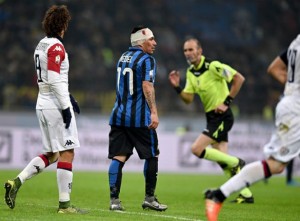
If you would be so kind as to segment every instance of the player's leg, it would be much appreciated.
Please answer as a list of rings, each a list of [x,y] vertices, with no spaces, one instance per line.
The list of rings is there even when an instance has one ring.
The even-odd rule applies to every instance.
[[[226,153],[227,151],[228,133],[232,127],[233,123],[233,115],[230,109],[228,107],[227,111],[222,114],[218,114],[213,111],[206,113],[207,123],[206,129],[201,133],[192,145],[192,153],[198,157],[201,158],[216,162],[226,167],[234,169],[239,165],[239,160],[237,157],[231,156]],[[215,148],[209,148],[209,146],[216,144]]]
[[[145,197],[141,207],[144,209],[149,209],[159,211],[164,211],[168,208],[168,206],[160,203],[155,195],[156,185],[157,185],[158,163],[159,150],[158,147],[158,140],[156,131],[152,129],[150,130],[146,128],[136,128],[131,130],[130,136],[133,142],[136,143],[135,147],[140,158],[141,159],[145,159],[144,166],[144,170],[143,170],[145,181]]]
[[[5,202],[12,210],[15,206],[15,202],[18,191],[22,184],[27,180],[42,172],[45,168],[57,160],[58,154],[53,153],[52,150],[48,132],[48,125],[45,123],[46,119],[42,110],[36,110],[36,112],[41,132],[42,136],[43,149],[45,152],[45,154],[42,154],[32,159],[24,169],[20,173],[16,178],[12,180],[8,180],[4,185],[5,189],[6,189],[5,194]]]
[[[233,168],[237,166],[239,163],[239,159],[236,157],[229,155],[218,150],[217,149],[208,147],[209,146],[214,142],[214,140],[205,134],[200,134],[193,144],[192,145],[192,153],[196,156],[202,159],[206,159],[207,160],[216,162],[220,164],[224,165],[229,168]]]
[[[50,163],[49,161],[49,157],[53,156],[53,153],[47,153],[38,156],[32,159],[29,163],[20,173],[15,179],[9,180],[4,184],[5,190],[6,188],[5,195],[5,201],[9,208],[13,209],[15,206],[15,202],[17,194],[18,191],[23,183],[27,180],[42,172]]]
[[[205,191],[206,215],[209,221],[216,220],[220,211],[223,201],[233,193],[242,189],[247,186],[249,186],[254,183],[260,180],[265,179],[271,176],[271,172],[267,162],[265,161],[258,161],[248,164],[237,174],[224,183],[219,189],[215,190],[209,190]]]
[[[295,159],[291,160],[288,164],[286,168],[286,184],[289,186],[300,186],[300,183],[298,182],[294,179],[293,178],[293,172],[294,160]]]
[[[271,138],[270,142],[264,147],[264,151],[267,156],[269,156],[268,160],[262,161],[257,161],[246,165],[240,172],[225,183],[217,190],[209,190],[205,193],[206,203],[206,213],[208,218],[210,217],[215,218],[218,214],[223,201],[233,193],[245,187],[262,180],[268,179],[271,175],[276,174],[282,173],[286,166],[288,162],[292,159],[296,157],[300,154],[300,150],[299,148],[300,144],[299,140],[289,145],[282,143],[283,140],[278,135],[276,132]],[[281,155],[282,146],[288,149],[286,155]]]
[[[88,212],[86,211],[78,208],[72,205],[71,206],[71,201],[70,197],[72,188],[73,178],[72,164],[74,157],[74,149],[70,149],[68,150],[58,152],[60,153],[60,154],[57,165],[57,180],[59,196],[59,207],[57,211],[58,213],[65,214],[73,213],[84,214]]]
[[[133,149],[133,145],[130,140],[128,136],[127,137],[128,128],[122,127],[111,126],[111,129],[109,135],[109,152],[108,157],[111,161],[108,172],[109,179],[110,195],[110,205],[109,209],[114,211],[125,210],[121,203],[119,195],[120,193],[122,181],[122,173],[123,167],[125,163],[129,158],[132,154]]]
[[[72,108],[71,111],[72,117],[70,125],[68,129],[65,128],[65,124],[63,122],[61,111],[57,109],[58,110],[45,110],[43,111],[47,124],[52,125],[48,127],[49,138],[53,152],[58,152],[59,154],[56,173],[57,175],[57,181],[59,196],[59,206],[57,212],[60,213],[78,213],[82,214],[87,212],[82,210],[71,205],[71,201],[70,199],[72,187],[73,179],[73,165],[74,153],[75,149],[80,147],[78,136],[76,121],[74,113]]]
[[[111,160],[111,164],[110,164],[108,173],[109,175],[110,197],[110,210],[124,210],[124,208],[121,204],[121,202],[119,198],[120,190],[121,190],[122,178],[122,170],[125,163],[126,157],[124,156],[116,156]]]
[[[252,193],[249,188],[246,187],[240,191],[240,193],[235,200],[231,201],[231,202],[240,204],[241,203],[254,203],[254,198]],[[219,163],[218,164],[220,165],[224,172],[227,177],[229,178],[240,172],[241,169],[245,166],[245,162],[241,159],[239,159],[239,161],[237,165],[233,167],[230,167],[225,164]],[[228,147],[228,143],[226,142],[219,142],[221,143],[216,143],[212,145],[215,148],[219,150],[224,153],[227,153]]]

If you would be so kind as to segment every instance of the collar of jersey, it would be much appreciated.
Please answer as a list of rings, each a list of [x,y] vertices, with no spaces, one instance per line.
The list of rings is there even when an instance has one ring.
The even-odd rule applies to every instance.
[[[142,51],[142,49],[141,48],[136,46],[137,47],[133,46],[135,47],[130,47],[129,50],[131,50],[138,51],[138,50]]]
[[[57,36],[46,36],[49,38],[56,38],[63,43],[63,38],[59,37],[61,36],[55,35]]]
[[[201,60],[198,66],[196,67],[193,65],[192,64],[190,69],[199,70],[202,66],[205,60],[205,56],[201,55]]]

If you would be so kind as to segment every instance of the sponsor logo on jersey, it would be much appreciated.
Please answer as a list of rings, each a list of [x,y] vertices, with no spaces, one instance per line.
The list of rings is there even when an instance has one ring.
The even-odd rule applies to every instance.
[[[64,146],[69,146],[75,144],[72,140],[67,140]]]
[[[61,55],[57,55],[55,58],[55,63],[59,64],[61,59],[60,56]]]

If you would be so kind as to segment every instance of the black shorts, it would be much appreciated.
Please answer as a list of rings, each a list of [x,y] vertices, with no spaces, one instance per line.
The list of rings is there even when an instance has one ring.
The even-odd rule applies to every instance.
[[[108,158],[111,159],[115,156],[127,156],[127,160],[133,153],[133,148],[135,148],[138,154],[140,159],[148,159],[156,156],[159,154],[157,134],[155,130],[146,128],[121,127],[119,126],[112,126],[109,135],[109,151]]]
[[[228,108],[225,112],[221,114],[219,113],[215,113],[215,110],[206,113],[207,125],[206,129],[202,133],[208,136],[214,140],[218,142],[224,141],[228,142],[228,133],[232,127],[234,122],[234,118],[232,112],[230,108]]]

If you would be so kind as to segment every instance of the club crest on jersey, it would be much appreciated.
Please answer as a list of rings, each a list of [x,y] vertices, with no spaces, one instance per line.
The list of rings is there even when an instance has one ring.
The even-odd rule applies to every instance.
[[[54,49],[53,51],[63,51],[61,47],[62,46],[57,45]]]
[[[61,55],[57,55],[55,58],[55,63],[59,64],[61,59],[60,56]]]

